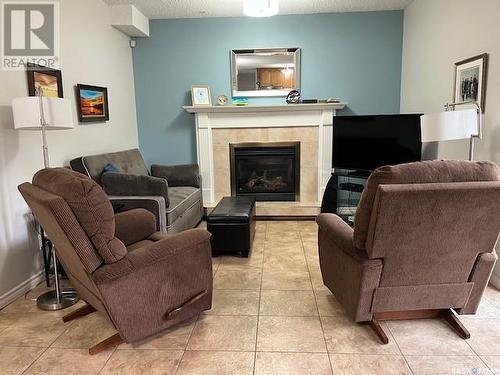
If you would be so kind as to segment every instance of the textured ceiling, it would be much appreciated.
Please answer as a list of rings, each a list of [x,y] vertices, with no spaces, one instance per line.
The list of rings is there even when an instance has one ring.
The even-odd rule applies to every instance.
[[[121,4],[133,4],[145,15],[151,19],[176,18],[217,17],[226,17],[243,16],[243,0],[103,0],[110,5]],[[414,0],[279,0],[279,14],[305,14],[339,12],[394,10],[403,9]]]

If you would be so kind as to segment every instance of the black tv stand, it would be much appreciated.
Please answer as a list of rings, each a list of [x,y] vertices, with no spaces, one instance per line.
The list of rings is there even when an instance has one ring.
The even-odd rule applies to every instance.
[[[357,170],[335,169],[326,187],[321,208],[321,213],[332,213],[336,214],[349,224],[353,226],[355,211],[367,180],[372,171],[366,170]]]

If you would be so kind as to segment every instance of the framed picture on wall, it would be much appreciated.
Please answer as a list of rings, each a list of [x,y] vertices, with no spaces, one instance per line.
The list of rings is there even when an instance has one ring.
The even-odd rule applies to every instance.
[[[212,104],[210,91],[210,87],[206,85],[194,85],[191,87],[192,105],[195,106],[211,106]]]
[[[109,120],[109,116],[108,99],[107,88],[103,87],[82,84],[78,84],[76,88],[76,95],[78,108],[79,120],[81,122],[103,122]]]
[[[455,64],[454,102],[459,103],[472,101],[477,102],[480,104],[482,111],[484,114],[485,106],[486,84],[487,76],[488,54],[485,53],[480,55],[469,58],[456,63]]]
[[[28,90],[29,96],[38,96],[41,91],[42,96],[49,97],[56,97],[63,98],[62,74],[60,70],[49,68],[31,63],[27,63],[27,72]]]

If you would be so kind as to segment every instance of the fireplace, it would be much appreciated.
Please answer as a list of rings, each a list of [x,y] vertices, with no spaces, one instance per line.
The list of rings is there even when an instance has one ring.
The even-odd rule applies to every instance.
[[[294,201],[299,200],[300,172],[300,142],[283,142],[265,143],[242,143],[230,144],[231,196],[253,196],[259,201]]]

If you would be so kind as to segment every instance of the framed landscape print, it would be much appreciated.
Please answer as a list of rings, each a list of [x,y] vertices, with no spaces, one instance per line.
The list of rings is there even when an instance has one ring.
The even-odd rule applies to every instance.
[[[456,63],[455,68],[454,102],[457,103],[473,101],[480,104],[482,112],[484,113],[485,107],[486,84],[487,76],[487,72],[488,54],[485,53],[480,55],[469,58]]]
[[[210,90],[209,86],[203,85],[193,85],[191,89],[192,101],[192,105],[195,106],[212,106]]]
[[[108,98],[107,89],[108,88],[81,84],[77,84],[77,99],[79,119],[80,122],[101,122],[110,120],[109,119]]]
[[[60,70],[53,69],[29,63],[27,65],[27,72],[28,90],[29,96],[38,96],[41,91],[42,96],[63,98],[62,74]]]

